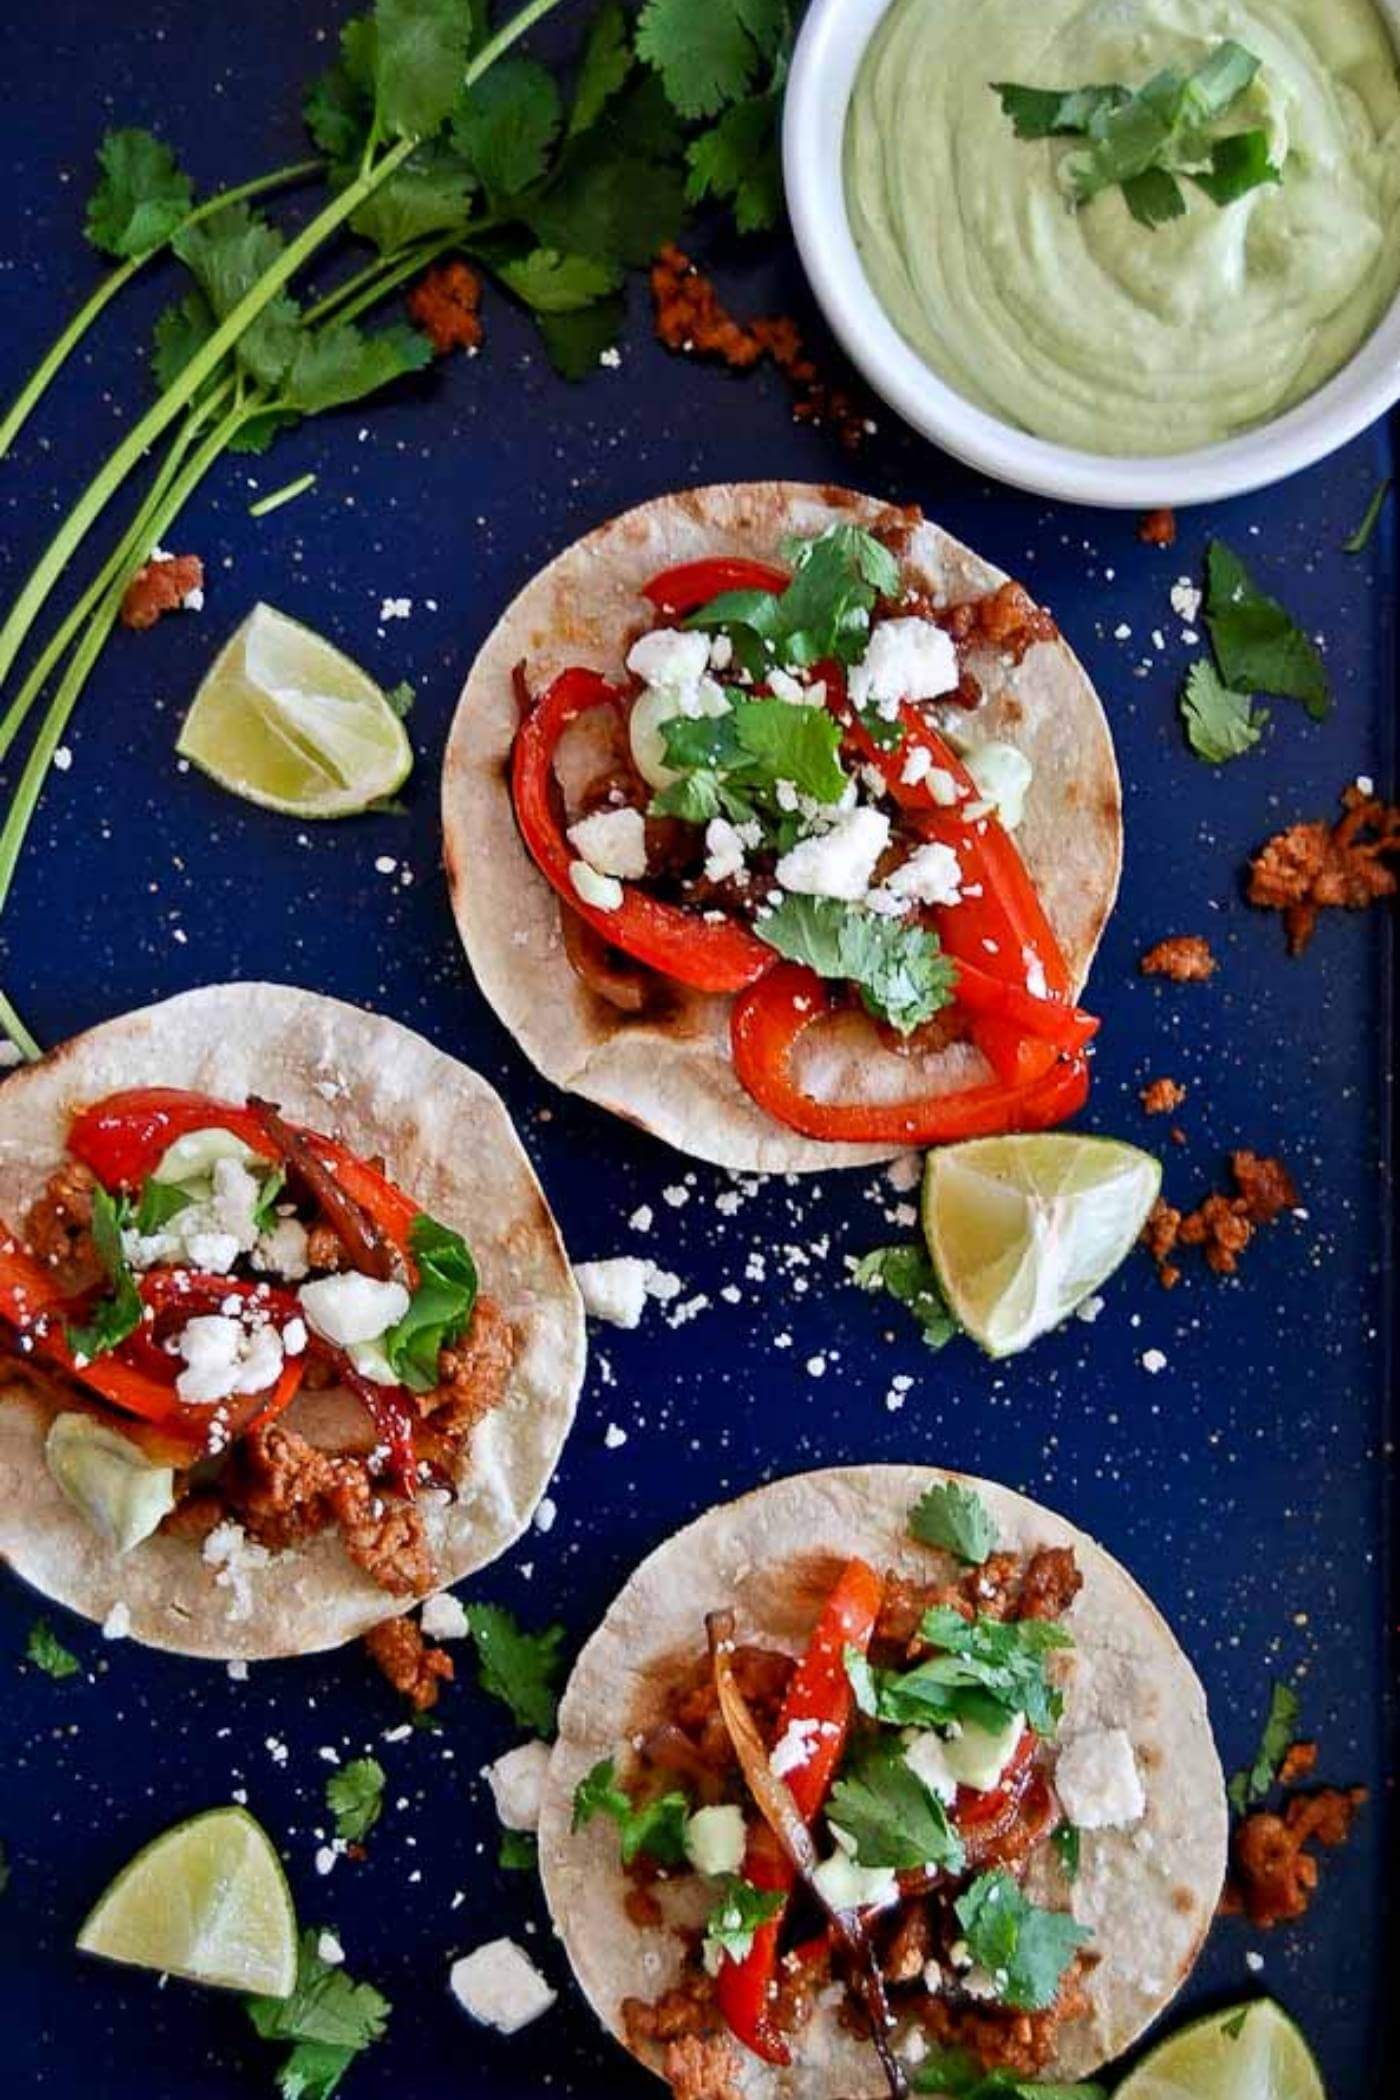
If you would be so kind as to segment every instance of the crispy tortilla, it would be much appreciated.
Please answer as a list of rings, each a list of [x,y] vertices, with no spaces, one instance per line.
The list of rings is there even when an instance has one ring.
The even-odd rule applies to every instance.
[[[705,1611],[734,1605],[737,1637],[799,1653],[840,1564],[853,1555],[925,1583],[957,1574],[956,1563],[907,1537],[907,1511],[931,1483],[960,1476],[910,1465],[823,1470],[777,1482],[708,1513],[660,1547],[634,1573],[583,1650],[562,1702],[539,1828],[541,1869],[550,1909],[584,1992],[607,2028],[625,2041],[621,2008],[628,1996],[654,2002],[682,1973],[682,1947],[671,1930],[639,1928],[626,1917],[616,1829],[605,1817],[572,1834],[572,1799],[579,1780],[602,1757],[626,1758],[629,1741],[659,1718],[677,1669],[703,1652]],[[1033,1859],[1029,1893],[1072,1912],[1091,1929],[1098,1963],[1087,1975],[1092,2014],[1059,2029],[1062,2047],[1046,2077],[1080,2079],[1126,2049],[1171,1999],[1191,1968],[1214,1913],[1226,1862],[1227,1808],[1202,1687],[1165,1621],[1125,1570],[1091,1539],[1040,1505],[1000,1485],[967,1478],[991,1511],[1000,1549],[1024,1553],[1046,1545],[1073,1545],[1085,1585],[1064,1620],[1077,1645],[1057,1659],[1066,1698],[1060,1742],[1084,1730],[1121,1726],[1131,1738],[1147,1795],[1146,1817],[1130,1830],[1084,1831],[1079,1876],[1069,1887],[1046,1844]],[[876,2100],[886,2089],[873,2050],[820,2002],[784,2073],[740,2049],[744,2100]],[[668,1894],[676,1922],[699,1923],[709,1902],[698,1879],[689,1877]]]
[[[0,1218],[16,1229],[60,1157],[71,1117],[85,1102],[145,1083],[185,1087],[241,1102],[253,1091],[277,1100],[288,1118],[339,1136],[362,1156],[383,1155],[389,1174],[429,1212],[467,1237],[487,1292],[512,1319],[520,1345],[506,1400],[472,1434],[457,1500],[422,1506],[443,1584],[457,1582],[502,1553],[526,1528],[553,1471],[574,1414],[586,1359],[582,1307],[554,1220],[500,1098],[479,1076],[398,1024],[317,994],[280,985],[245,983],[201,988],[94,1028],[6,1079],[0,1090]],[[44,1460],[44,1438],[57,1403],[4,1360],[0,1412],[0,1558],[47,1596],[99,1622],[123,1604],[135,1639],[198,1657],[261,1659],[335,1647],[419,1600],[393,1598],[355,1567],[332,1532],[221,1583],[194,1544],[158,1534],[117,1557],[59,1491]],[[310,1393],[294,1403],[286,1421],[307,1426],[297,1409],[327,1411],[327,1396]]]
[[[535,691],[572,663],[620,677],[629,641],[651,618],[639,586],[664,567],[713,554],[775,559],[787,533],[811,534],[840,519],[907,530],[906,573],[951,603],[987,594],[1006,576],[919,515],[848,491],[778,481],[704,488],[654,499],[597,529],[559,554],[510,604],[478,655],[461,697],[446,752],[443,782],[445,856],[455,915],[471,967],[497,1013],[544,1076],[644,1127],[685,1153],[740,1171],[810,1171],[887,1159],[904,1147],[825,1144],[802,1137],[764,1115],[734,1077],[728,1050],[729,1000],[670,985],[639,1014],[622,1014],[578,978],[563,952],[557,900],[519,840],[508,785],[509,754],[518,718],[512,671],[520,663]],[[1019,667],[984,649],[968,659],[985,692],[977,711],[957,717],[969,734],[1013,742],[1032,760],[1034,775],[1018,843],[1066,954],[1076,989],[1082,986],[1117,891],[1122,851],[1121,793],[1109,728],[1094,688],[1066,642],[1033,646]],[[894,1098],[979,1084],[991,1075],[979,1053],[966,1045],[912,1059],[882,1051],[871,1025],[854,1016],[805,1052],[811,1077],[833,1098]]]

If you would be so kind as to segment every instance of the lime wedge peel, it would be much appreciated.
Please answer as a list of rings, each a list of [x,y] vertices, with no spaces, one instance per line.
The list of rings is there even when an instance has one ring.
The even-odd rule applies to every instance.
[[[178,738],[177,751],[234,794],[268,808],[306,820],[358,814],[402,785],[412,767],[412,750],[402,724],[377,684],[355,663],[308,628],[260,602],[225,646],[200,685]]]
[[[83,1952],[212,1986],[280,1998],[291,1995],[297,1976],[297,1929],[293,1903],[281,1861],[266,1832],[245,1809],[233,1805],[198,1814],[155,1838],[124,1867],[100,1897],[80,1929],[76,1945]]]
[[[1326,2100],[1325,2089],[1317,2063],[1296,2024],[1270,1999],[1261,1999],[1209,2014],[1164,2038],[1115,2090],[1114,2100]]]
[[[969,1334],[994,1358],[1015,1354],[1060,1323],[1109,1278],[1130,1251],[1161,1187],[1161,1163],[1135,1147],[1109,1139],[1062,1132],[978,1139],[932,1151],[925,1166],[923,1220],[930,1256],[947,1302]]]

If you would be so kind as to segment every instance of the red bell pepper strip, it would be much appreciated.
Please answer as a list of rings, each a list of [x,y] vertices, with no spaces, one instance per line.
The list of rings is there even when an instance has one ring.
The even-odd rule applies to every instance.
[[[731,1055],[740,1082],[766,1112],[805,1135],[829,1141],[916,1146],[940,1144],[970,1137],[1051,1128],[1081,1108],[1089,1090],[1088,1065],[1081,1054],[1057,1059],[1049,1071],[1015,1087],[997,1083],[944,1094],[890,1102],[827,1103],[803,1089],[794,1072],[794,1056],[805,1033],[833,1010],[836,997],[824,982],[800,965],[784,963],[736,1000],[731,1016]]]
[[[1067,962],[1016,846],[994,812],[970,821],[962,812],[980,798],[962,759],[917,708],[905,705],[899,715],[904,739],[893,749],[881,748],[846,704],[837,681],[828,680],[828,694],[865,759],[879,768],[890,794],[924,837],[951,847],[963,872],[963,893],[957,905],[938,909],[934,919],[943,949],[956,961],[1025,990],[1029,968],[1039,966],[1047,1000],[1068,1005],[1072,991]],[[1005,1085],[1023,1085],[1048,1072],[1054,1063],[1050,1037],[1024,1026],[1024,1017],[1002,1016],[989,1005],[977,1010],[973,1038]],[[948,808],[935,802],[925,781],[910,783],[903,776],[910,752],[926,749],[933,767],[951,776],[963,794],[957,803]]]
[[[807,1758],[786,1777],[798,1813],[809,1823],[817,1816],[829,1792],[845,1748],[854,1702],[843,1659],[847,1646],[867,1651],[883,1600],[883,1581],[864,1561],[850,1560],[825,1605],[790,1683],[776,1724],[778,1741],[794,1723],[816,1723]],[[725,2021],[738,2040],[768,2063],[787,2065],[791,2055],[773,2020],[771,2000],[783,1913],[757,1927],[748,1953],[739,1962],[724,1956],[717,1977],[717,2002]],[[795,1882],[794,1870],[766,1823],[757,1824],[749,1836],[744,1865],[745,1877],[757,1888],[789,1894]]]
[[[574,667],[555,679],[517,731],[512,754],[512,788],[516,817],[525,844],[537,866],[567,906],[612,945],[676,981],[706,992],[734,992],[752,983],[775,963],[775,951],[737,922],[709,923],[697,912],[661,902],[635,883],[623,884],[621,905],[607,911],[585,902],[576,889],[569,872],[576,859],[557,814],[553,758],[562,735],[575,720],[596,707],[614,705],[616,695],[599,673]]]
[[[959,1786],[953,1808],[953,1819],[960,1833],[965,1836],[988,1831],[1005,1817],[1009,1807],[1013,1810],[1025,1788],[1037,1747],[1038,1738],[1029,1727],[1023,1727],[1020,1737],[995,1786],[984,1790]]]
[[[714,557],[677,565],[656,574],[642,588],[642,593],[660,612],[675,617],[686,617],[725,592],[751,590],[782,594],[791,580],[787,572],[746,558]]]

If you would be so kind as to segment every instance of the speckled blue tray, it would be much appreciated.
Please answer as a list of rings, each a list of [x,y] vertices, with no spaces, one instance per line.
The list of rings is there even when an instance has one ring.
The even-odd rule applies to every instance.
[[[1337,2100],[1375,2094],[1384,2039],[1388,1240],[1386,1041],[1392,925],[1382,913],[1324,924],[1307,959],[1289,963],[1278,924],[1243,905],[1238,876],[1248,851],[1284,822],[1324,813],[1357,773],[1393,784],[1396,669],[1394,507],[1365,559],[1340,552],[1388,458],[1380,431],[1284,489],[1187,518],[1175,552],[1139,547],[1131,520],[1053,507],[988,487],[884,419],[860,460],[790,421],[777,382],[694,369],[652,346],[638,300],[621,368],[574,390],[549,375],[525,322],[492,301],[487,348],[381,406],[296,433],[269,462],[228,462],[179,530],[209,567],[208,610],[111,647],[74,723],[71,768],[50,786],[5,923],[2,981],[45,1041],[201,980],[267,974],[380,1007],[483,1069],[508,1097],[578,1259],[645,1247],[704,1302],[679,1335],[654,1311],[637,1334],[598,1333],[580,1421],[553,1492],[559,1515],[477,1590],[582,1637],[640,1554],[701,1507],[780,1473],[836,1460],[927,1458],[995,1475],[1059,1506],[1127,1560],[1177,1627],[1205,1678],[1227,1766],[1252,1750],[1271,1677],[1296,1673],[1327,1778],[1369,1782],[1376,1795],[1304,1924],[1269,1936],[1223,1921],[1188,1989],[1188,2007],[1266,1987],[1305,2022]],[[924,507],[1048,600],[1100,685],[1118,740],[1127,798],[1127,879],[1092,985],[1105,1022],[1088,1125],[1166,1149],[1168,1192],[1195,1201],[1239,1142],[1281,1153],[1298,1176],[1307,1215],[1262,1234],[1235,1283],[1192,1269],[1171,1296],[1135,1257],[1093,1328],[1079,1323],[1003,1368],[958,1345],[939,1356],[845,1281],[844,1258],[886,1238],[895,1196],[877,1173],[768,1184],[719,1209],[732,1184],[540,1083],[466,976],[438,867],[437,762],[463,674],[501,604],[561,543],[615,509],[678,484],[759,474],[849,479]],[[442,1732],[402,1734],[393,1698],[357,1653],[255,1669],[246,1684],[61,1623],[88,1674],[61,1686],[19,1665],[35,1600],[0,1584],[0,1829],[13,1871],[0,1905],[0,2090],[96,2100],[225,2100],[271,2090],[267,2058],[235,2004],[76,1960],[71,1938],[89,1899],[144,1838],[203,1805],[244,1797],[284,1848],[303,1916],[337,1925],[352,1965],[395,2001],[390,2036],[351,2075],[355,2100],[519,2100],[545,2090],[588,2100],[655,2090],[596,2030],[571,1988],[531,1878],[501,1873],[480,1767],[513,1740],[507,1716],[465,1684],[444,1701]],[[8,119],[0,144],[0,393],[7,393],[93,276],[77,212],[101,124],[156,122],[210,187],[297,152],[296,99],[341,11],[324,0],[65,0],[7,45]],[[409,812],[306,833],[233,802],[172,762],[174,721],[219,640],[260,596],[311,622],[384,677],[417,686]],[[1284,705],[1260,753],[1217,773],[1191,759],[1177,729],[1173,697],[1189,651],[1167,596],[1219,530],[1326,640],[1339,702],[1323,726]],[[109,334],[0,471],[4,595],[14,592],[58,505],[141,395],[137,344]],[[511,2042],[472,2029],[446,1993],[450,1959],[503,1929],[524,1937],[563,1996],[553,2014]],[[389,1771],[388,1809],[363,1861],[315,1873],[329,1752],[378,1754]],[[1139,978],[1140,951],[1169,931],[1207,931],[1223,963],[1210,985],[1180,988]],[[808,311],[793,257],[722,257],[727,282],[751,309]],[[1189,1083],[1183,1150],[1139,1110],[1138,1086],[1164,1071]],[[247,502],[312,467],[317,491],[259,524]],[[145,324],[165,293],[153,280],[124,309]],[[645,1239],[626,1222],[642,1203],[656,1212]],[[405,596],[411,616],[382,619],[383,600]]]

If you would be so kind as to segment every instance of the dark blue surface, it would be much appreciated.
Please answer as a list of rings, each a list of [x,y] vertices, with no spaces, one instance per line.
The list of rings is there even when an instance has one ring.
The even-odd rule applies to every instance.
[[[795,428],[772,376],[737,381],[664,356],[636,298],[622,365],[573,390],[549,375],[526,323],[492,299],[486,349],[382,405],[295,433],[268,461],[226,462],[172,539],[206,558],[208,610],[114,642],[87,694],[30,840],[4,930],[3,984],[44,1041],[181,987],[228,976],[282,977],[379,1007],[482,1068],[511,1101],[576,1259],[644,1249],[707,1301],[677,1334],[655,1308],[636,1335],[598,1332],[580,1420],[554,1491],[560,1515],[477,1590],[582,1636],[641,1553],[699,1508],[768,1477],[831,1460],[926,1457],[1027,1487],[1100,1535],[1152,1590],[1204,1674],[1227,1767],[1252,1750],[1271,1676],[1297,1676],[1326,1777],[1371,1783],[1375,1798],[1304,1924],[1269,1935],[1222,1922],[1189,1989],[1191,2005],[1267,1987],[1304,2021],[1337,2100],[1377,2091],[1383,1996],[1387,1214],[1383,1076],[1390,925],[1382,913],[1324,924],[1307,959],[1288,962],[1277,922],[1245,907],[1238,882],[1246,854],[1280,824],[1325,813],[1355,774],[1393,781],[1395,507],[1365,560],[1339,552],[1386,463],[1380,432],[1282,490],[1187,517],[1175,552],[1141,548],[1132,523],[994,491],[881,418],[879,433],[854,465],[823,432]],[[1093,1328],[1077,1323],[1004,1368],[959,1345],[937,1357],[845,1281],[843,1257],[888,1237],[893,1194],[878,1174],[742,1187],[737,1213],[716,1204],[734,1185],[540,1083],[474,991],[456,943],[440,874],[436,775],[447,723],[472,654],[505,599],[572,534],[626,504],[680,484],[764,474],[848,479],[924,508],[1026,581],[1055,609],[1105,695],[1126,779],[1127,879],[1092,986],[1105,1022],[1089,1124],[1165,1150],[1169,1194],[1197,1201],[1237,1142],[1283,1153],[1308,1212],[1264,1234],[1230,1284],[1194,1266],[1170,1297],[1135,1257]],[[77,1961],[70,1944],[85,1906],[137,1845],[176,1818],[239,1793],[284,1849],[303,1916],[337,1925],[351,1964],[395,2001],[391,2032],[346,2085],[359,2099],[644,2094],[652,2085],[598,2034],[572,1990],[530,1879],[501,1874],[480,1767],[513,1740],[507,1717],[465,1683],[443,1701],[443,1730],[385,1742],[401,1716],[358,1653],[254,1669],[249,1683],[61,1625],[89,1675],[59,1686],[19,1664],[35,1601],[12,1582],[0,1589],[0,1825],[13,1873],[0,1907],[3,2090],[97,2100],[269,2092],[268,2058],[233,2003]],[[156,122],[210,188],[298,154],[297,97],[341,12],[323,0],[61,1],[7,40],[7,126],[0,140],[0,393],[7,395],[94,276],[78,230],[91,150],[105,121]],[[259,597],[311,622],[380,676],[418,686],[409,813],[307,831],[234,802],[174,764],[176,718],[219,642]],[[1188,755],[1172,702],[1188,650],[1167,595],[1220,530],[1325,640],[1339,702],[1324,726],[1282,705],[1262,753],[1215,772]],[[4,595],[11,595],[63,504],[141,399],[144,332],[168,288],[152,276],[0,469]],[[446,1993],[450,1959],[503,1929],[526,1935],[563,2002],[512,2042],[474,2030]],[[389,1806],[364,1859],[319,1879],[312,1862],[325,1824],[323,1748],[383,1759]],[[1179,988],[1139,978],[1138,953],[1170,931],[1207,931],[1223,963],[1211,985]],[[738,305],[807,311],[792,257],[719,254]],[[1137,1087],[1161,1072],[1188,1082],[1182,1150],[1138,1108]],[[316,492],[260,523],[246,505],[311,466]],[[380,625],[381,601],[403,595],[413,615]],[[643,1202],[657,1218],[645,1239],[627,1221]],[[916,1381],[900,1408],[887,1404],[896,1373]]]

